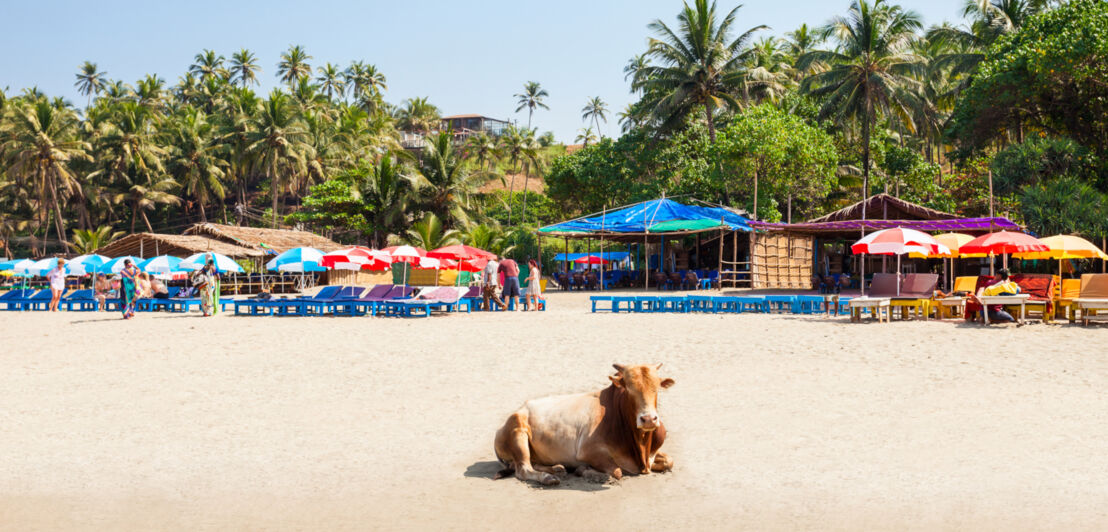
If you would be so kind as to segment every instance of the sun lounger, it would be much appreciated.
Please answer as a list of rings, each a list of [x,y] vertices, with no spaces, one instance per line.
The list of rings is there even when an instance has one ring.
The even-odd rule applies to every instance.
[[[37,290],[29,289],[15,289],[7,292],[0,297],[0,305],[3,305],[3,310],[21,310],[23,301],[29,298],[35,294]]]
[[[394,285],[390,284],[382,284],[373,287],[363,294],[356,298],[352,298],[334,297],[330,309],[331,314],[337,316],[363,316],[367,314],[375,315],[377,304],[394,289]]]
[[[978,276],[961,276],[955,278],[952,292],[959,295],[975,293],[977,289]]]
[[[916,315],[926,320],[929,315],[934,292],[938,284],[938,274],[907,274],[902,276],[898,291],[896,274],[879,273],[874,275],[869,296],[875,298],[890,298],[890,307],[900,307],[902,319],[908,319],[910,309],[914,310]]]
[[[797,301],[795,295],[768,295],[764,297],[767,304],[767,308],[766,312],[794,312],[794,307]]]
[[[59,305],[64,307],[66,311],[74,311],[76,306],[76,311],[97,311],[98,302],[94,297],[93,289],[82,289],[73,292],[62,298]]]
[[[1099,311],[1108,310],[1108,274],[1084,274],[1081,278],[1080,296],[1074,301],[1081,314],[1082,323],[1087,326],[1092,316],[1096,316]]]
[[[1044,322],[1050,322],[1054,312],[1055,276],[1050,274],[1017,274],[1011,276],[1011,280],[1019,285],[1021,294],[1025,294],[1031,297],[1022,305],[1027,309],[1040,311]]]
[[[48,289],[42,289],[37,291],[27,290],[23,292],[23,297],[13,297],[0,302],[5,305],[5,310],[43,310],[47,309],[52,298],[52,292]]]
[[[291,298],[263,300],[253,299],[233,300],[235,314],[288,316],[293,315],[305,315],[304,306],[308,301],[319,300],[328,300],[332,298],[342,290],[344,286],[326,286],[310,298]],[[194,300],[199,304],[199,299]]]
[[[1075,322],[1076,318],[1077,308],[1075,302],[1080,296],[1081,279],[1065,279],[1061,281],[1058,299],[1056,301],[1056,313],[1067,319],[1071,323]]]

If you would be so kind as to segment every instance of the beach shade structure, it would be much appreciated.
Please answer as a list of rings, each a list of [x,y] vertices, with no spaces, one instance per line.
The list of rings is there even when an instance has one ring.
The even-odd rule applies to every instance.
[[[457,265],[455,262],[448,259],[443,259],[426,256],[424,257],[419,257],[417,262],[413,263],[413,267],[417,269],[447,269],[455,267]]]
[[[321,256],[320,265],[326,268],[353,270],[365,269],[370,270],[383,270],[388,268],[392,261],[392,257],[382,251],[359,246],[334,251]]]
[[[133,264],[137,265],[145,260],[136,256],[127,256],[115,257],[94,270],[98,273],[120,273],[124,267],[124,264],[127,259],[131,260]]]
[[[427,255],[426,251],[421,248],[408,245],[402,245],[383,249],[388,252],[392,258],[393,262],[403,262],[413,264],[418,264],[419,258]],[[403,283],[406,287],[407,273],[407,269],[405,269]]]
[[[180,266],[182,259],[173,256],[165,255],[161,255],[142,261],[136,265],[141,271],[150,274],[167,274],[185,271]]]
[[[84,254],[67,261],[67,266],[75,270],[78,268],[88,273],[99,273],[101,267],[111,259],[105,256],[96,254]]]
[[[939,258],[943,259],[943,267],[945,271],[947,286],[952,289],[952,282],[953,262],[955,258],[966,257],[983,257],[987,255],[983,254],[970,254],[964,255],[960,253],[961,246],[973,240],[975,237],[971,235],[962,233],[951,232],[934,235],[935,240],[948,248],[949,253],[939,253],[913,252],[909,253],[909,257],[918,259],[923,258]],[[949,268],[946,260],[949,259]]]
[[[601,257],[594,255],[585,255],[587,256],[580,257],[572,261],[577,264],[599,264],[604,265],[609,264],[610,261]]]
[[[1039,240],[1049,247],[1049,251],[1022,252],[1013,254],[1018,258],[1025,259],[1057,259],[1059,263],[1059,277],[1062,273],[1062,261],[1074,259],[1097,259],[1108,260],[1108,255],[1101,250],[1094,244],[1083,238],[1072,235],[1056,235]]]
[[[483,258],[477,258],[463,261],[458,261],[458,270],[473,273],[482,271],[490,260]]]
[[[867,235],[851,246],[852,253],[858,254],[897,255],[897,295],[900,291],[900,263],[902,255],[912,253],[946,255],[951,253],[947,247],[937,242],[934,237],[920,231],[898,227],[879,231]],[[862,260],[862,279],[864,279],[864,265],[866,261]],[[864,291],[864,281],[862,285]]]
[[[324,271],[327,269],[322,266],[323,252],[317,249],[309,247],[296,247],[279,254],[275,257],[266,263],[266,268],[271,271],[294,272],[302,273],[305,272],[317,272]]]
[[[488,260],[494,259],[496,254],[476,248],[471,246],[458,244],[458,245],[445,246],[426,252],[426,256],[434,258],[438,258],[458,260],[466,260],[478,258],[482,258]]]
[[[25,272],[40,276],[44,276],[50,271],[57,267],[58,258],[47,258],[34,262],[33,266],[29,267]],[[72,268],[66,263],[63,269],[65,275],[83,275],[86,273],[83,267]]]
[[[1049,251],[1049,247],[1037,238],[1024,233],[1004,231],[982,235],[965,244],[959,249],[962,254],[977,253],[992,255],[1004,255],[1004,266],[1007,267],[1007,256],[1014,253],[1041,252]]]
[[[245,270],[232,259],[222,254],[211,252],[203,252],[186,257],[179,265],[182,269],[189,270],[196,270],[200,269],[210,260],[214,261],[217,272],[245,273]]]

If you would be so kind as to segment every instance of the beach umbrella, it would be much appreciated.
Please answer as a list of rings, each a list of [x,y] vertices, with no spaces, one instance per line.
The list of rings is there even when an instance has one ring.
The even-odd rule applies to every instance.
[[[1022,233],[1005,231],[982,235],[963,245],[960,249],[960,253],[980,253],[992,255],[1000,254],[1004,256],[1004,267],[1007,267],[1007,255],[1015,253],[1038,252],[1049,251],[1049,247],[1041,241],[1033,236]]]
[[[325,271],[325,269],[321,264],[324,255],[322,251],[309,247],[297,247],[288,250],[278,255],[266,263],[266,268],[272,271],[295,272],[314,272]]]
[[[413,267],[417,269],[441,269],[445,267],[452,267],[456,265],[453,261],[449,261],[449,259],[441,259],[432,257],[428,257],[419,257],[417,262],[413,263]]]
[[[93,269],[98,273],[120,273],[124,267],[124,263],[128,258],[136,265],[144,261],[144,259],[133,256],[120,256],[112,259],[100,266]]]
[[[950,254],[949,248],[937,242],[934,237],[923,232],[898,227],[879,231],[867,235],[852,245],[851,249],[853,253],[858,254],[897,255],[897,294],[900,294],[900,263],[902,255],[911,253],[930,254]],[[864,290],[864,258],[862,264],[862,285]]]
[[[1042,243],[1048,246],[1049,251],[1022,252],[1012,254],[1020,259],[1057,259],[1059,263],[1059,277],[1062,273],[1062,261],[1073,259],[1108,259],[1107,255],[1094,244],[1083,238],[1072,235],[1057,235],[1040,239]]]
[[[177,257],[166,255],[160,255],[143,261],[137,264],[137,267],[143,272],[151,274],[166,274],[183,271],[185,270],[179,266],[183,259]]]
[[[27,269],[27,273],[32,273],[36,275],[43,276],[57,267],[58,258],[39,259],[32,267]],[[79,265],[75,266],[71,266],[67,261],[63,268],[64,275],[71,275],[78,276],[85,275],[86,271],[84,267]]]
[[[5,265],[3,269],[12,271],[17,274],[23,274],[30,273],[31,269],[35,267],[36,262],[28,259],[17,259],[19,260],[8,261],[4,263]]]
[[[382,251],[388,252],[394,262],[402,262],[412,264],[418,263],[419,258],[426,255],[426,251],[421,248],[408,245],[403,245],[399,246],[394,246],[386,248]],[[406,268],[403,277],[403,283],[406,287],[407,272]]]
[[[383,270],[391,264],[392,258],[386,252],[359,246],[334,251],[323,255],[319,265],[330,268],[355,270],[362,269],[370,269]]]
[[[593,255],[585,255],[587,256],[580,257],[572,261],[577,264],[598,264],[605,265],[609,264],[609,261],[600,257]]]
[[[933,235],[935,240],[949,249],[949,253],[917,252],[908,253],[910,258],[943,258],[943,267],[946,273],[948,287],[952,287],[952,283],[951,274],[953,270],[953,259],[961,257],[983,257],[987,255],[983,254],[972,254],[962,255],[959,250],[961,246],[973,240],[974,236],[962,233],[951,232],[937,235]],[[948,268],[947,261],[944,259],[950,259],[949,268]]]
[[[458,261],[458,268],[459,270],[473,273],[482,271],[490,260],[483,258],[478,258],[464,261]]]
[[[196,270],[200,269],[206,264],[208,260],[214,260],[217,272],[224,272],[243,273],[246,271],[232,259],[222,254],[211,252],[202,252],[190,256],[182,260],[179,266],[185,270]]]
[[[479,249],[471,246],[458,244],[458,245],[445,246],[426,252],[426,256],[436,258],[441,258],[459,260],[465,260],[478,258],[482,258],[488,260],[494,259],[496,255],[490,252]]]
[[[96,254],[84,254],[67,261],[67,266],[71,266],[75,268],[79,266],[87,272],[95,272],[100,267],[111,259],[105,256]]]

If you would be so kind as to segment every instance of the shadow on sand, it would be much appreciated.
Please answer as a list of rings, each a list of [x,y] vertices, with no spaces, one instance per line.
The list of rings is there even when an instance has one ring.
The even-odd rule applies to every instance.
[[[533,489],[550,490],[564,489],[588,492],[604,491],[611,487],[612,483],[599,483],[591,482],[570,473],[566,477],[561,479],[561,484],[554,486],[544,486],[535,482],[524,482],[526,486]],[[469,478],[484,479],[492,481],[496,473],[504,467],[499,461],[479,461],[467,467],[463,476]],[[522,482],[514,477],[500,479],[500,482]]]

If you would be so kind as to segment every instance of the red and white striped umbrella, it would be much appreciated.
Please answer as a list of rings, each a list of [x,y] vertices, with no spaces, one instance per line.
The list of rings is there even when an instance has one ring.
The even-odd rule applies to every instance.
[[[950,249],[935,240],[931,235],[915,230],[900,227],[878,231],[867,235],[852,245],[851,249],[854,254],[899,255],[914,252],[938,254],[950,253]]]
[[[325,267],[329,268],[355,270],[362,269],[383,269],[393,262],[388,254],[381,251],[359,246],[335,251],[323,255],[320,264]]]
[[[421,248],[415,247],[408,245],[403,245],[386,248],[383,250],[389,253],[394,262],[399,262],[418,263],[420,257],[425,257],[428,253]]]

